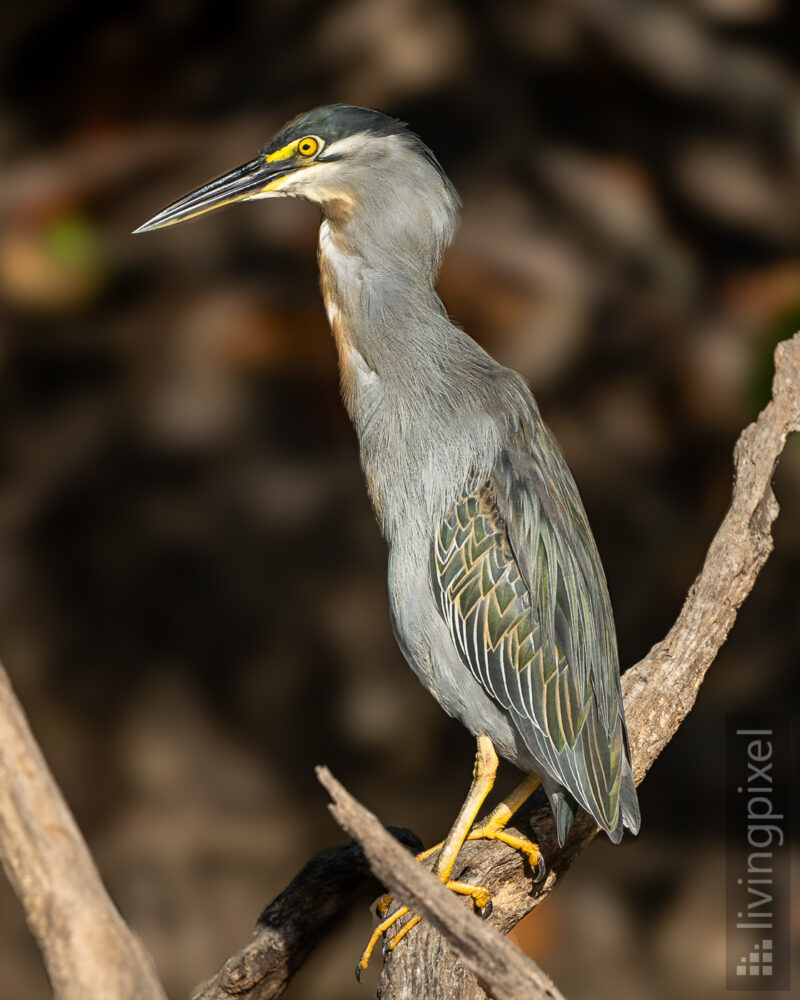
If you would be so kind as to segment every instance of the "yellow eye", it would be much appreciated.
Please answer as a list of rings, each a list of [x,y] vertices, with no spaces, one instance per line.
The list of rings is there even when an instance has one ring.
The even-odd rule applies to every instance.
[[[314,136],[308,136],[299,140],[297,148],[301,156],[309,157],[315,154],[319,148],[319,142]]]

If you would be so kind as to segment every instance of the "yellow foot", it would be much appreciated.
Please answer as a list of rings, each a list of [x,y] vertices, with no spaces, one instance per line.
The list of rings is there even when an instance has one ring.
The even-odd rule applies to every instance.
[[[383,917],[385,916],[393,900],[392,894],[388,893],[378,898],[376,902],[376,909],[378,916]],[[443,841],[417,854],[414,859],[418,862],[423,862],[440,851],[444,843]]]
[[[503,828],[496,828],[493,824],[488,823],[470,832],[467,838],[469,840],[485,839],[490,840],[497,840],[521,852],[528,860],[535,873],[533,881],[538,883],[544,878],[546,867],[542,854],[538,845],[526,838],[509,833]]]
[[[373,951],[378,941],[400,920],[410,912],[408,907],[402,905],[398,910],[383,920],[376,926],[356,968],[356,978],[360,982],[361,973],[367,969]],[[484,917],[491,913],[491,895],[485,887],[477,886],[462,882],[450,880],[445,883],[445,887],[458,894],[471,896],[475,905]],[[383,954],[393,950],[408,932],[420,922],[421,916],[413,915],[396,934],[384,943]],[[384,895],[377,901],[377,912],[384,917],[392,901],[392,895]]]
[[[393,900],[392,894],[388,893],[376,899],[376,910],[379,917],[385,917],[386,914]],[[414,859],[418,862],[422,862],[439,852],[442,847],[444,842],[442,841],[432,847],[417,854]]]
[[[527,775],[520,785],[507,796],[477,828],[472,829],[478,813],[493,786],[497,768],[498,758],[491,739],[486,734],[478,734],[475,768],[469,792],[445,841],[417,856],[419,862],[439,853],[432,871],[450,890],[472,897],[475,904],[486,914],[491,901],[489,892],[485,888],[451,880],[450,876],[465,839],[496,839],[522,851],[536,869],[536,882],[544,876],[544,864],[538,846],[525,838],[506,833],[505,828],[509,820],[541,783],[535,775]],[[410,911],[403,905],[391,916],[385,917],[391,902],[391,896],[384,896],[378,902],[378,913],[383,919],[375,929],[356,969],[356,975],[360,980],[360,973],[367,968],[371,954],[379,939]],[[421,919],[417,916],[412,916],[384,946],[384,952],[392,950]]]
[[[471,830],[466,839],[471,840],[483,839],[492,840],[497,840],[523,853],[536,873],[533,882],[540,882],[544,877],[546,870],[545,863],[538,844],[524,837],[518,836],[507,832],[504,823],[508,819],[504,816],[493,818],[493,813],[479,826]],[[420,862],[426,860],[440,851],[444,842],[441,842],[416,855],[416,860]],[[382,917],[385,913],[392,900],[391,894],[380,898],[378,902],[379,912]],[[383,909],[379,909],[384,902]]]

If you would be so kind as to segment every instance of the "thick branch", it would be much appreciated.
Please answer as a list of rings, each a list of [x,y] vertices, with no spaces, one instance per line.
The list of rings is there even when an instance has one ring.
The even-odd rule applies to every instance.
[[[731,505],[709,548],[702,570],[690,589],[680,615],[665,639],[653,647],[647,656],[624,675],[623,686],[636,780],[640,781],[659,753],[663,750],[694,703],[701,682],[735,622],[736,616],[773,548],[771,527],[780,510],[770,484],[788,435],[800,429],[800,333],[778,345],[775,354],[776,370],[773,382],[773,399],[741,434],[734,451],[735,476]]]
[[[56,1000],[83,1000],[106,997],[116,1000],[166,1000],[149,956],[120,916],[106,892],[85,843],[33,737],[4,670],[0,666],[0,852],[4,868],[25,909],[26,918],[42,952]]]
[[[215,976],[195,990],[192,1000],[225,1000],[230,997],[246,997],[250,1000],[272,1000],[284,991],[289,981],[365,879],[370,878],[370,866],[361,847],[356,842],[344,846],[323,851],[313,857],[287,887],[269,905],[260,916],[251,941],[238,953],[227,961]],[[416,852],[423,846],[408,829],[390,827],[388,832],[381,827],[393,846],[402,844]]]
[[[543,972],[508,940],[463,906],[461,901],[438,880],[417,863],[411,854],[390,838],[376,817],[357,802],[332,775],[328,768],[317,768],[318,778],[334,800],[330,808],[335,820],[362,844],[373,871],[392,891],[417,913],[424,916],[458,952],[466,965],[484,980],[497,1000],[526,1000],[531,997],[546,1000],[563,1000],[562,996]],[[445,988],[442,994],[449,997],[453,994]],[[430,995],[413,990],[414,996]],[[440,982],[440,988],[448,985]]]

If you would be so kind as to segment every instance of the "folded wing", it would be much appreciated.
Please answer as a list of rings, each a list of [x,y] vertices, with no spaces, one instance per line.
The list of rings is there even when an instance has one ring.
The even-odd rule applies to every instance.
[[[508,711],[537,764],[556,816],[559,839],[563,842],[573,817],[576,802],[590,812],[615,841],[621,838],[623,825],[638,831],[639,813],[628,759],[614,627],[603,571],[575,484],[549,432],[538,420],[515,429],[489,478],[472,478],[439,526],[431,553],[431,580],[439,606],[463,662],[490,696]]]

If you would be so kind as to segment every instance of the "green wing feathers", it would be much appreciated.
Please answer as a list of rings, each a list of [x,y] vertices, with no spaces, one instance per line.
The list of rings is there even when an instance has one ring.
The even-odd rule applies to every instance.
[[[576,799],[615,840],[622,836],[622,824],[638,830],[638,811],[627,755],[615,639],[604,577],[574,482],[548,434],[559,466],[559,475],[568,479],[557,494],[542,495],[544,477],[536,475],[534,458],[529,447],[527,464],[519,448],[507,451],[489,479],[472,479],[439,525],[431,555],[431,580],[441,613],[447,624],[462,660],[492,698],[510,712],[518,730],[534,758],[556,814],[559,838],[562,842],[574,815]]]

